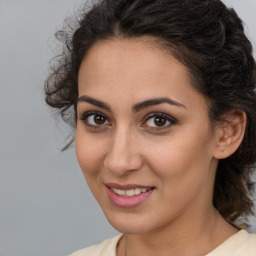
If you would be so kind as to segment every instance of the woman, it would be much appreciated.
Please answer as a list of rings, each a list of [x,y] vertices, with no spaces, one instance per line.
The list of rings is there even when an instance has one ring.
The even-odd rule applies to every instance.
[[[253,202],[249,197],[251,186],[250,176],[256,159],[256,125],[255,64],[252,54],[252,46],[244,34],[242,22],[233,9],[228,9],[220,0],[130,0],[102,0],[82,15],[78,27],[72,35],[60,33],[67,46],[52,68],[52,72],[45,85],[46,101],[50,106],[59,109],[64,120],[76,127],[75,141],[78,160],[90,188],[110,223],[122,234],[99,244],[76,252],[72,256],[188,255],[245,255],[249,256],[256,255],[256,235],[249,234],[238,227],[252,211]]]

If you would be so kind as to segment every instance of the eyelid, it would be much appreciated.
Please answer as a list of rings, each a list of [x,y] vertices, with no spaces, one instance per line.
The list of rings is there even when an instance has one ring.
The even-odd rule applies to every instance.
[[[78,115],[78,119],[84,122],[85,125],[89,127],[96,128],[100,128],[104,126],[105,125],[107,124],[97,125],[92,125],[87,122],[86,121],[87,118],[93,115],[98,115],[102,116],[109,122],[111,121],[106,115],[99,111],[90,111],[83,113],[80,118]]]
[[[168,128],[173,125],[177,124],[177,120],[169,115],[168,115],[164,113],[159,112],[155,112],[150,114],[144,119],[143,124],[149,120],[149,119],[157,117],[161,117],[165,118],[169,123],[170,121],[170,124],[166,126],[153,127],[144,125],[142,126],[148,129],[157,130],[165,129]]]
[[[145,121],[146,121],[151,118],[154,117],[158,116],[163,117],[170,121],[171,122],[177,122],[177,120],[173,117],[172,117],[169,115],[162,112],[153,112],[155,113],[150,113],[150,114],[146,116]]]
[[[81,116],[80,118],[78,114],[78,119],[83,120],[84,120],[89,116],[99,114],[97,115],[101,115],[107,119],[109,119],[106,115],[99,111],[88,111],[84,113],[81,115]]]

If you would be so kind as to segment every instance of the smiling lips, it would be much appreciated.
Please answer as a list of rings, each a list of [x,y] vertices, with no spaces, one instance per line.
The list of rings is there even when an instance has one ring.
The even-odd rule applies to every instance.
[[[141,203],[149,197],[154,190],[156,188],[152,187],[147,187],[139,185],[121,185],[115,184],[111,183],[113,184],[106,184],[107,192],[109,198],[111,202],[117,206],[122,207],[131,207],[139,205]]]
[[[121,196],[126,196],[130,197],[141,194],[142,193],[144,193],[148,191],[150,189],[142,188],[138,188],[126,190],[124,190],[113,188],[109,188],[117,194]]]

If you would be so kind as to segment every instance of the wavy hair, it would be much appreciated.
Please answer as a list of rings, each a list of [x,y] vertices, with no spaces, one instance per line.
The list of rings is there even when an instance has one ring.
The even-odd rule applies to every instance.
[[[194,88],[210,100],[209,117],[213,123],[221,121],[225,113],[233,109],[244,111],[247,117],[247,123],[244,138],[237,151],[228,158],[220,160],[217,170],[214,188],[213,204],[224,218],[233,223],[240,217],[245,217],[252,213],[253,203],[248,194],[252,189],[252,183],[250,177],[256,158],[256,96],[255,92],[256,78],[256,69],[252,46],[244,32],[243,23],[236,13],[232,8],[228,8],[219,0],[102,0],[92,5],[89,9],[85,8],[80,16],[77,28],[57,32],[56,36],[64,45],[63,52],[57,56],[52,64],[49,76],[45,83],[46,104],[58,110],[63,120],[76,128],[76,106],[78,95],[78,73],[81,63],[87,52],[98,40],[110,40],[117,37],[128,38],[133,38],[147,35],[153,37],[158,45],[168,51],[187,67],[192,78]]]

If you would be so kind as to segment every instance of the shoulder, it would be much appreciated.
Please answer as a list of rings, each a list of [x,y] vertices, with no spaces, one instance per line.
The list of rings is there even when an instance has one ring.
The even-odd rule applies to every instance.
[[[249,234],[246,230],[242,230],[232,236],[214,250],[210,253],[205,256],[256,256],[256,234]]]
[[[112,238],[107,239],[100,243],[77,251],[73,253],[70,255],[68,256],[116,256],[116,247],[120,238],[121,238],[122,234],[120,234]]]

